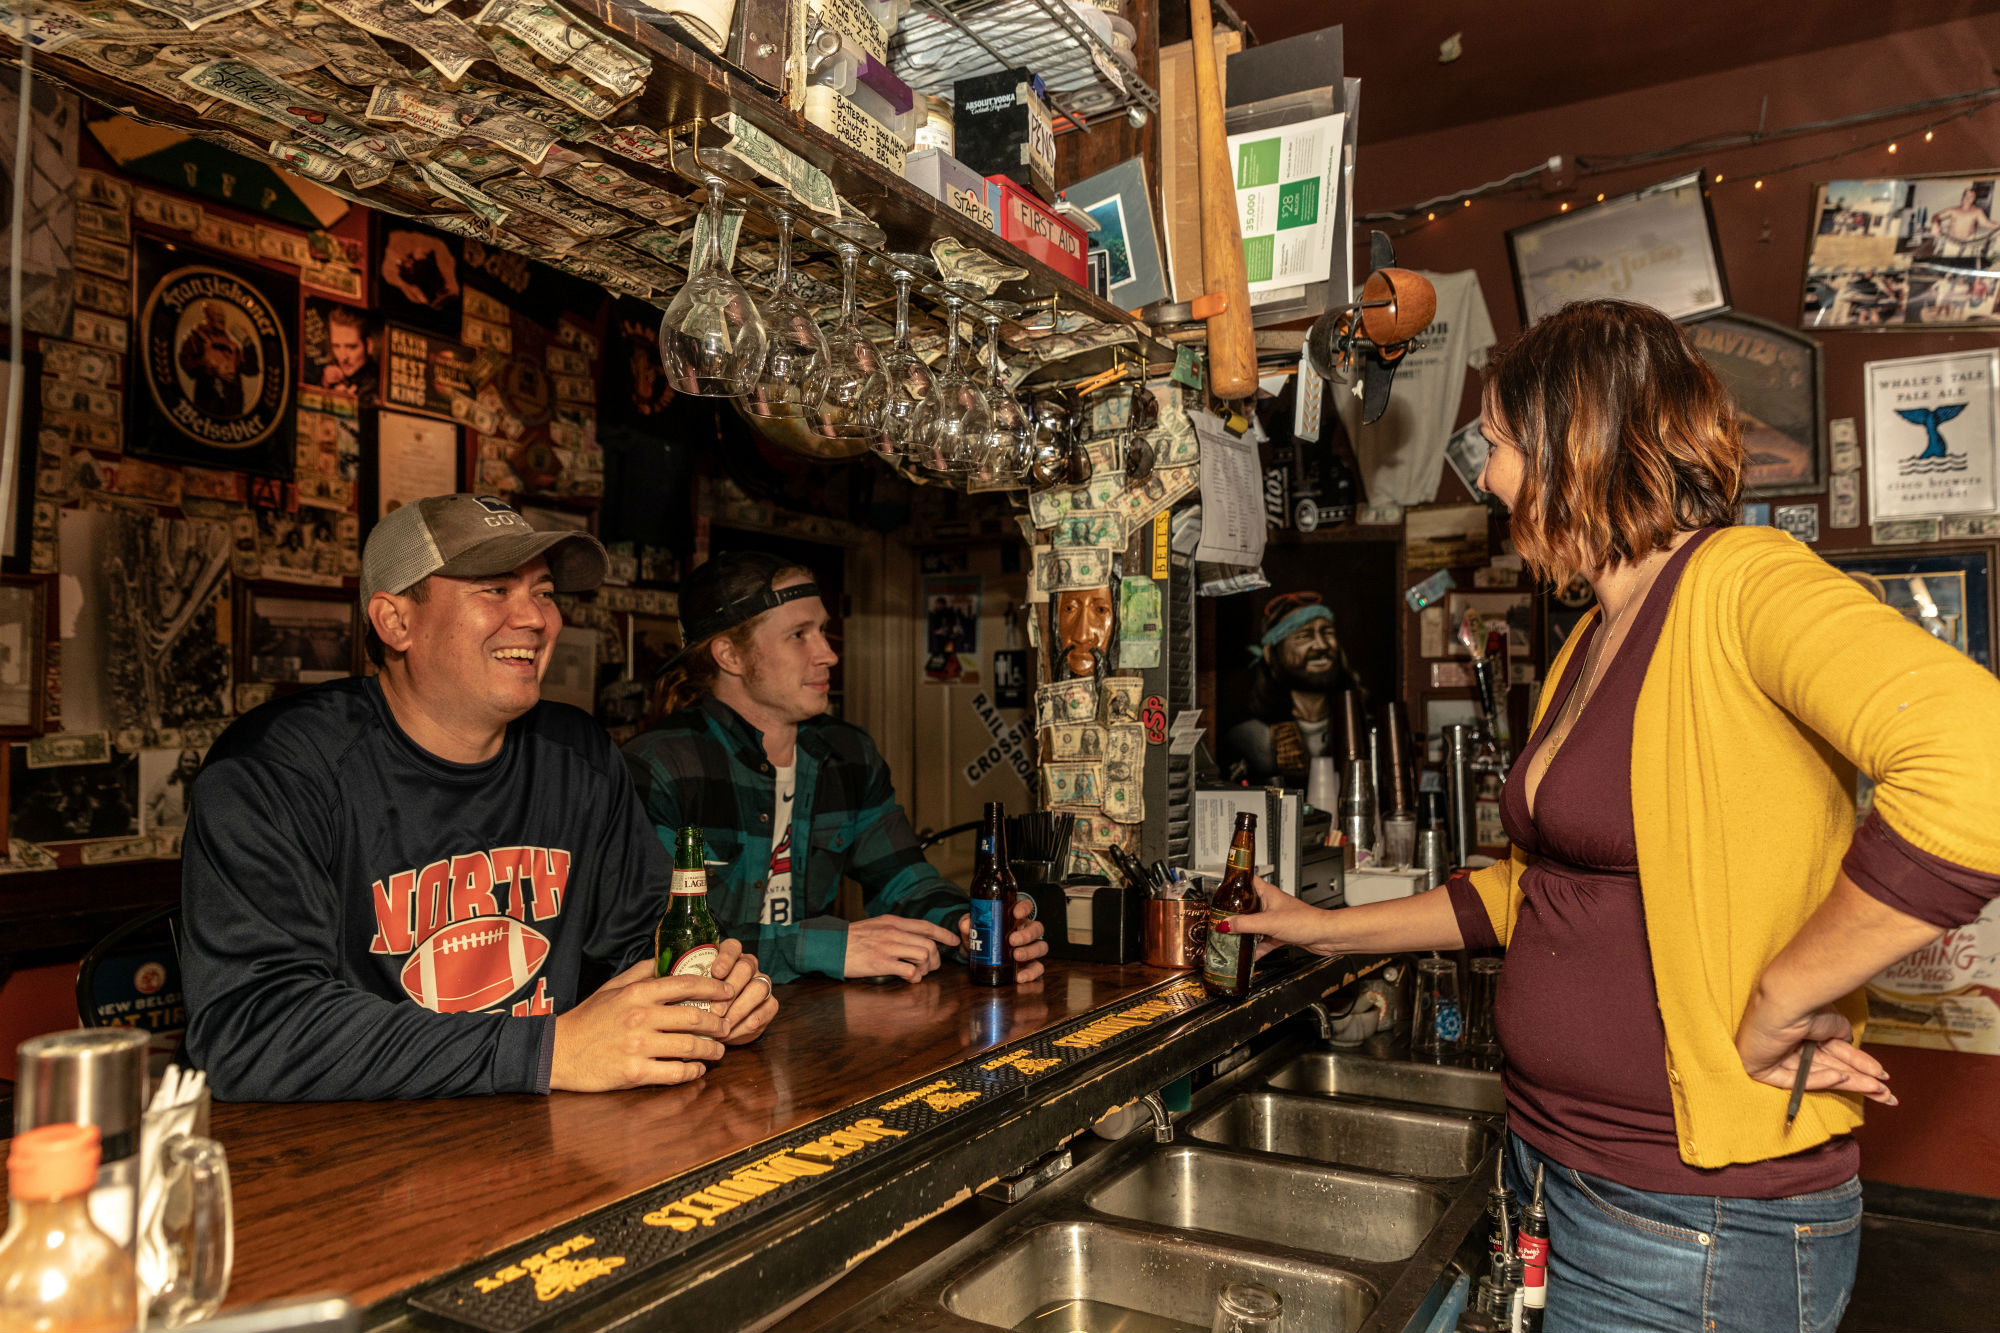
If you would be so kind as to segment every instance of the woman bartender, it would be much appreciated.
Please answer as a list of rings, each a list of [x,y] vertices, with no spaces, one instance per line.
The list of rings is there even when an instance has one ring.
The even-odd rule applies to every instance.
[[[1859,1239],[1858,1127],[1864,1098],[1895,1105],[1884,1068],[1854,1045],[1865,979],[1977,914],[2000,890],[2000,680],[1911,624],[1784,532],[1734,526],[1744,457],[1732,402],[1673,322],[1646,307],[1598,300],[1568,306],[1526,332],[1489,371],[1481,419],[1490,449],[1480,484],[1509,504],[1514,545],[1545,582],[1586,574],[1600,603],[1553,663],[1535,727],[1502,792],[1510,857],[1410,900],[1323,912],[1264,887],[1264,910],[1222,924],[1326,953],[1507,946],[1495,1018],[1505,1055],[1512,1185],[1521,1191],[1544,1166],[1554,1257],[1546,1330],[1835,1328],[1851,1289]],[[1805,1040],[1819,1043],[1802,1111],[1787,1123],[1788,1095]],[[1876,777],[1875,810],[1857,832],[1852,795],[1856,768]]]

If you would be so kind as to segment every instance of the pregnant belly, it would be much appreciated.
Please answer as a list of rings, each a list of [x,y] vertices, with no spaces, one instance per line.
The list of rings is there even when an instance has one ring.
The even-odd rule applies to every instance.
[[[1532,866],[1523,882],[1525,901],[1508,950],[1495,1009],[1496,1033],[1506,1055],[1508,1091],[1532,1107],[1587,1119],[1603,1117],[1602,1129],[1672,1133],[1672,1109],[1665,1069],[1665,1033],[1659,1013],[1637,879],[1570,877]]]

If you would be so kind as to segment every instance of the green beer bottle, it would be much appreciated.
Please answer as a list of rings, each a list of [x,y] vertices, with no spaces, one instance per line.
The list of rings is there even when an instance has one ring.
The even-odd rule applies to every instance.
[[[688,825],[678,830],[669,904],[655,932],[656,972],[659,976],[710,976],[723,935],[708,908],[702,829]],[[711,1007],[708,1002],[690,1001],[686,1002],[704,1011]]]

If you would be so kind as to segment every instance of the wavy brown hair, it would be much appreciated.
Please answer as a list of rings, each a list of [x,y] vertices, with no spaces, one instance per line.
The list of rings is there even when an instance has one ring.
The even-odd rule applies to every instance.
[[[773,612],[765,611],[743,623],[703,639],[671,665],[660,669],[649,686],[646,711],[641,729],[649,729],[660,724],[671,714],[697,705],[712,693],[722,670],[714,657],[713,644],[726,638],[747,661],[752,655],[751,645],[758,625]],[[801,573],[810,577],[811,571],[803,566],[786,566],[770,576],[771,586]]]
[[[1677,532],[1736,522],[1745,459],[1734,400],[1673,321],[1652,308],[1612,299],[1569,303],[1527,330],[1495,360],[1483,386],[1483,414],[1497,444],[1518,446],[1525,456],[1524,477],[1509,524],[1515,547],[1536,575],[1560,585],[1573,577],[1639,559],[1667,546]]]

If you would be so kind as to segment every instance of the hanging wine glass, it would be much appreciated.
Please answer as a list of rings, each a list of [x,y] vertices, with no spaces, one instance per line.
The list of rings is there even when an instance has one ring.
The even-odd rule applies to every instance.
[[[856,270],[860,245],[879,246],[885,237],[883,231],[864,218],[839,219],[813,231],[814,238],[833,247],[841,260],[843,288],[841,316],[826,338],[826,354],[808,402],[808,423],[813,435],[868,446],[879,436],[888,387],[877,348],[859,326],[856,301]]]
[[[781,187],[770,187],[765,191],[772,204],[770,215],[778,230],[778,253],[773,292],[762,302],[761,313],[767,332],[767,349],[763,367],[746,397],[744,407],[750,417],[795,421],[806,416],[809,389],[826,355],[825,344],[809,304],[793,290],[791,264],[793,195]]]
[[[1018,304],[988,298],[982,313],[987,329],[985,384],[990,417],[988,440],[980,468],[981,477],[1012,487],[1024,481],[1028,474],[1034,432],[1032,422],[1016,400],[1007,383],[1007,375],[999,353],[998,329],[1003,319],[1016,317],[1022,309]]]
[[[952,476],[958,480],[971,471],[990,429],[990,411],[984,391],[974,383],[959,362],[960,339],[959,317],[967,298],[982,291],[975,283],[952,282],[945,284],[944,302],[947,309],[947,345],[942,372],[936,377],[935,392],[938,407],[935,427],[937,446]]]
[[[918,275],[935,267],[928,256],[912,253],[895,253],[872,262],[889,273],[897,288],[895,342],[879,357],[887,384],[881,432],[875,450],[890,462],[941,470],[941,460],[935,459],[935,381],[928,367],[910,346],[908,322],[910,288]]]
[[[747,168],[730,153],[705,148],[694,155],[692,166],[699,171],[708,195],[690,275],[663,315],[659,333],[661,359],[668,381],[677,392],[706,397],[742,397],[749,392],[763,367],[768,333],[751,294],[731,276],[725,256],[725,236],[729,222],[723,173],[747,175]]]

